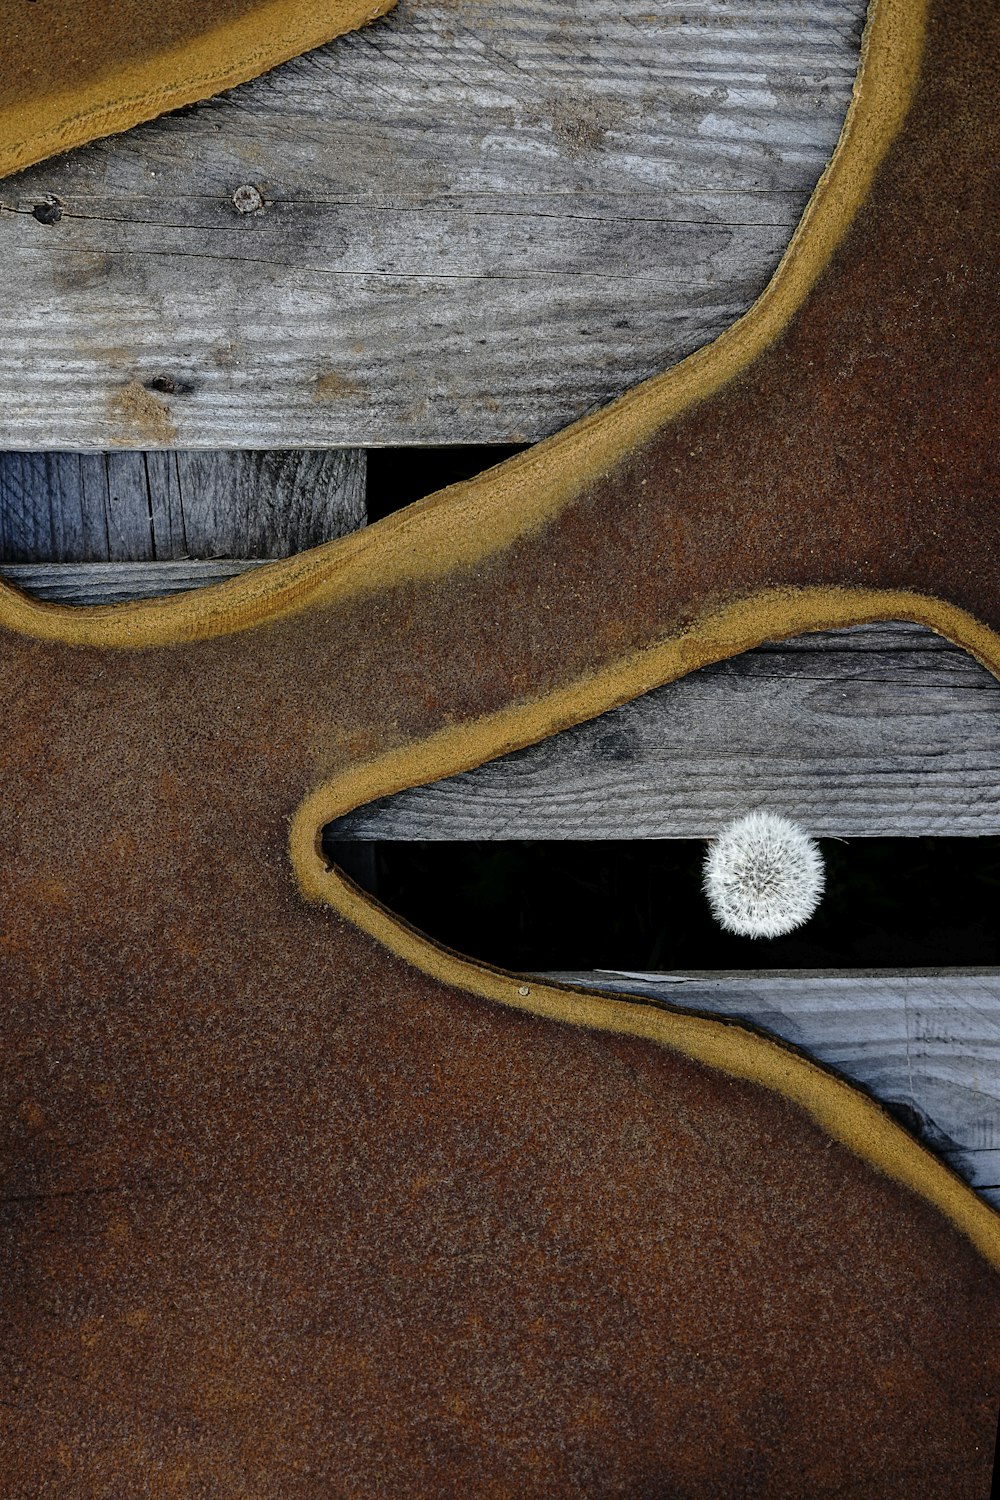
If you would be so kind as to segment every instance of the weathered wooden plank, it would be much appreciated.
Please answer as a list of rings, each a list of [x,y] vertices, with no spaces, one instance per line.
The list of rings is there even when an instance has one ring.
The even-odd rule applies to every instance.
[[[136,561],[228,556],[268,558],[289,555],[364,526],[366,518],[364,449],[323,451],[114,452],[97,454],[12,452],[0,453],[0,560],[14,562]]]
[[[836,836],[1000,833],[1000,684],[965,653],[919,626],[883,625],[828,632],[766,646],[664,686],[608,714],[466,773],[369,804],[337,823],[337,839],[566,839],[705,837],[750,808],[766,807],[796,818],[817,835]]]
[[[935,973],[703,973],[682,976],[601,972],[545,974],[558,982],[646,997],[680,1007],[746,1020],[790,1042],[872,1092],[990,1201],[1000,1208],[1000,972],[978,970],[945,970]]]
[[[224,581],[263,563],[251,560],[219,559],[170,562],[68,564],[0,564],[0,576],[35,597],[47,602],[74,605],[114,604],[133,599],[165,596]]]
[[[527,440],[552,431],[710,339],[745,310],[769,278],[839,133],[857,63],[863,0],[588,0],[402,1],[391,17],[229,94],[0,182],[0,448],[178,448]]]

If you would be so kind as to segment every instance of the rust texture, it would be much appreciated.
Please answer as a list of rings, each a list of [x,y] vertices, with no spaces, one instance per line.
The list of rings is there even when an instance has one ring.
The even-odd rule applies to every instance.
[[[103,0],[95,6],[76,0],[4,0],[0,13],[0,177],[84,142],[121,130],[254,77],[285,60],[383,14],[395,0],[172,0],[167,6],[153,6],[141,0]]]
[[[942,1215],[837,1144],[785,1099],[652,1044],[514,1013],[408,966],[334,912],[308,907],[297,894],[288,856],[289,818],[323,777],[610,665],[713,607],[766,586],[831,584],[918,589],[1000,627],[1000,558],[996,528],[997,8],[978,0],[936,6],[923,76],[910,117],[848,239],[785,336],[734,383],[681,418],[546,526],[475,566],[181,646],[114,652],[0,634],[0,1495],[294,1497],[303,1496],[934,1497],[977,1500],[987,1491],[1000,1389],[1000,1288],[997,1273]]]
[[[0,54],[5,59],[0,86],[0,108],[27,103],[44,94],[71,93],[82,84],[104,76],[134,60],[143,60],[183,48],[189,40],[231,19],[260,8],[260,0],[185,0],[178,0],[160,13],[135,0],[111,0],[97,7],[82,7],[77,0],[45,0],[41,6],[13,1],[0,14]],[[164,63],[164,83],[170,83],[169,64]]]

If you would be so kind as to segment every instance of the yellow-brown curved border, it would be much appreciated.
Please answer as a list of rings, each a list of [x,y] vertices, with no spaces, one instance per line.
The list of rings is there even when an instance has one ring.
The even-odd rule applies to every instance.
[[[123,67],[111,58],[108,71],[73,89],[47,95],[0,111],[0,139],[17,137],[0,155],[0,177],[19,171],[39,161],[105,135],[116,133],[168,111],[197,101],[255,77],[274,66],[380,17],[393,7],[397,0],[332,0],[318,6],[315,0],[269,0],[250,14],[213,27],[180,48]]]
[[[704,349],[597,413],[485,475],[443,491],[362,532],[229,583],[171,599],[83,609],[41,604],[7,585],[0,586],[0,626],[31,636],[78,646],[138,649],[234,633],[307,607],[378,591],[407,577],[435,577],[477,561],[541,525],[568,502],[583,481],[597,477],[664,422],[718,389],[773,342],[803,302],[845,233],[905,115],[917,80],[929,0],[873,0],[854,94],[837,149],[769,286],[744,318]],[[1000,1219],[972,1191],[901,1129],[872,1099],[784,1045],[733,1023],[530,982],[449,953],[398,921],[323,862],[318,843],[323,824],[368,800],[469,767],[580,721],[704,664],[745,650],[767,637],[869,620],[902,618],[925,624],[961,644],[1000,677],[1000,636],[951,604],[906,591],[791,589],[761,593],[704,618],[683,634],[543,698],[400,749],[315,790],[300,806],[291,825],[291,858],[304,897],[333,907],[396,954],[430,975],[472,993],[552,1019],[654,1041],[724,1072],[774,1090],[803,1108],[827,1133],[877,1169],[924,1197],[963,1231],[992,1265],[1000,1269]]]
[[[746,315],[714,341],[669,370],[637,386],[609,406],[473,480],[445,489],[348,537],[193,594],[107,606],[72,608],[30,600],[8,585],[0,587],[0,625],[37,638],[84,646],[131,649],[170,644],[238,632],[309,606],[370,594],[408,578],[433,578],[477,562],[544,524],[573,498],[582,484],[597,478],[665,422],[720,388],[775,340],[804,301],[836,249],[865,196],[877,168],[902,125],[916,85],[923,48],[929,0],[872,0],[853,96],[836,149],[770,283]],[[989,663],[1000,675],[1000,638],[995,638]],[[771,619],[766,634],[789,633],[794,627]]]
[[[440,776],[455,774],[594,715],[686,673],[689,657],[727,656],[745,648],[754,635],[754,610],[773,608],[774,600],[721,612],[680,640],[669,640],[609,669],[536,700],[401,748],[319,787],[300,805],[291,824],[290,853],[299,888],[307,900],[332,907],[412,966],[454,988],[543,1017],[592,1029],[647,1039],[734,1077],[776,1091],[805,1111],[826,1133],[876,1169],[927,1200],[967,1236],[990,1264],[1000,1271],[1000,1216],[912,1137],[872,1098],[784,1043],[735,1023],[689,1012],[654,1009],[633,999],[545,985],[465,958],[437,944],[392,915],[327,863],[319,846],[324,825],[363,803]],[[880,595],[880,618],[920,619],[928,602],[916,595]],[[983,628],[959,610],[949,611],[950,633],[972,635]],[[809,619],[816,602],[802,589],[786,605]],[[845,589],[841,600],[844,622],[856,617],[857,597]]]

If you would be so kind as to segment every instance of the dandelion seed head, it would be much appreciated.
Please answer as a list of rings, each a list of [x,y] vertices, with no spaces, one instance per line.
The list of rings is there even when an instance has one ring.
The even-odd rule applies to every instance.
[[[815,841],[790,819],[764,811],[754,811],[732,822],[707,848],[703,874],[704,889],[710,908],[724,930],[743,936],[773,938],[797,929],[814,913],[824,889],[823,859]]]

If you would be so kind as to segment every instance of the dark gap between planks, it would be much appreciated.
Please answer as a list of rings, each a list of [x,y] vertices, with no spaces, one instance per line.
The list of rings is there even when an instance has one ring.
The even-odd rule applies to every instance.
[[[1000,841],[993,838],[862,839],[824,842],[829,891],[814,919],[797,934],[771,942],[735,939],[715,927],[700,892],[700,867],[704,845],[696,840],[569,842],[391,843],[335,844],[328,829],[330,857],[402,917],[451,947],[508,968],[801,968],[993,965],[1000,961]],[[364,521],[364,490],[372,523],[432,492],[488,469],[529,445],[453,445],[370,449],[356,479],[349,474],[342,514],[331,519],[331,495],[341,481],[335,467],[350,460],[338,451],[179,455],[190,468],[191,500],[204,488],[204,534],[217,537],[222,526],[230,556],[282,555]],[[105,522],[115,531],[134,508],[148,531],[149,517],[165,497],[153,494],[154,481],[168,481],[178,455],[154,454],[155,465],[132,453],[111,455],[44,454],[0,456],[0,555],[45,562],[68,546],[108,551]],[[122,517],[115,515],[117,490],[109,482],[92,485],[88,464],[124,482],[141,471],[140,493],[121,501]],[[101,503],[92,520],[86,513],[91,500]]]
[[[0,564],[172,561],[186,559],[265,559],[283,557],[340,537],[436,491],[498,464],[529,445],[456,445],[444,447],[306,450],[51,452],[0,452]]]
[[[454,445],[450,446],[369,449],[368,454],[367,494],[369,524],[393,512],[446,486],[471,478],[522,451],[529,445]]]
[[[503,968],[529,972],[574,969],[641,970],[899,968],[990,966],[1000,963],[1000,837],[820,839],[826,867],[826,893],[814,917],[796,933],[774,940],[746,940],[723,932],[712,919],[701,891],[702,840],[427,842],[337,842],[333,823],[324,838],[325,856],[394,913],[449,948]]]

